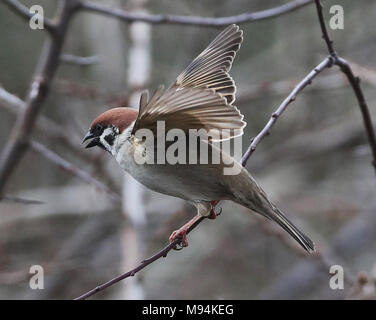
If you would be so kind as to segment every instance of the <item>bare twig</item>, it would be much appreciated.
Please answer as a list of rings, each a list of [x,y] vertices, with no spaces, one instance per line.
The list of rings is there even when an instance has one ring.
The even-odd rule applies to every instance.
[[[171,243],[163,249],[148,259],[142,261],[140,265],[133,269],[119,276],[114,278],[107,282],[103,284],[98,286],[82,295],[73,300],[84,300],[89,297],[113,285],[126,278],[134,276],[135,274],[143,269],[150,264],[162,257],[166,257],[169,251],[170,251],[178,244],[181,239],[177,239]]]
[[[78,0],[65,0],[62,6],[57,25],[49,40],[48,39],[40,57],[35,77],[32,82],[24,110],[19,113],[16,123],[12,131],[9,139],[0,157],[0,195],[6,183],[16,167],[27,148],[30,137],[39,112],[44,101],[49,91],[51,82],[58,67],[62,48],[65,36],[69,23],[71,17],[77,8]],[[11,3],[15,3],[13,0]]]
[[[339,66],[341,70],[347,77],[352,87],[358,102],[363,119],[364,124],[373,156],[373,165],[376,170],[376,140],[374,128],[372,122],[371,115],[369,111],[368,106],[366,101],[362,90],[360,86],[360,79],[354,75],[351,67],[347,61],[342,58],[338,56],[335,61],[335,64]]]
[[[85,171],[81,169],[76,167],[68,161],[64,159],[54,152],[46,147],[42,144],[32,139],[31,143],[31,147],[36,151],[42,154],[46,158],[57,165],[62,169],[71,174],[77,177],[85,182],[94,186],[100,191],[104,192],[110,196],[114,200],[121,203],[121,196],[117,193],[113,191],[108,187],[104,184]]]
[[[330,54],[333,58],[333,63],[338,66],[341,70],[346,76],[354,92],[358,102],[363,119],[364,124],[373,156],[373,161],[372,163],[376,171],[376,140],[375,133],[370,114],[369,109],[362,90],[360,86],[360,79],[355,76],[350,65],[346,60],[341,57],[336,53],[333,45],[333,41],[331,40],[326,27],[323,14],[323,8],[321,4],[320,0],[315,0],[316,7],[323,38],[324,39]]]
[[[330,55],[334,56],[337,54],[336,53],[333,46],[333,42],[330,38],[325,25],[325,22],[323,14],[323,7],[320,2],[319,0],[315,0],[316,8],[319,21],[322,32],[322,37],[325,41],[327,45],[328,49]]]
[[[266,10],[226,17],[211,18],[207,17],[173,15],[155,14],[157,15],[129,12],[119,9],[107,7],[100,4],[84,0],[81,3],[81,8],[87,11],[110,16],[121,20],[128,23],[138,21],[153,24],[171,24],[188,25],[212,27],[226,26],[234,23],[239,24],[270,19],[293,11],[305,6],[313,2],[313,0],[295,0],[280,6]]]
[[[119,276],[112,279],[104,284],[100,285],[93,289],[74,299],[75,300],[83,300],[115,284],[124,279],[129,277],[133,277],[136,273],[140,271],[152,263],[161,258],[164,257],[182,241],[182,237],[178,237],[171,243],[157,253],[151,257],[143,261],[135,268]],[[204,218],[198,221],[193,225],[191,227],[187,232],[187,233],[191,232]]]
[[[27,21],[29,21],[33,16],[28,7],[24,6],[23,4],[16,0],[2,0],[2,2],[6,5],[14,12],[21,17]],[[52,32],[56,31],[55,30],[56,26],[53,22],[46,18],[44,18],[44,27],[47,31]]]

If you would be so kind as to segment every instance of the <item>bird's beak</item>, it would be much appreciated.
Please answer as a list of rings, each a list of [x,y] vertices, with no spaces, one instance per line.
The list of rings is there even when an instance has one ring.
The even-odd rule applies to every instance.
[[[95,146],[100,145],[100,141],[99,137],[96,136],[89,131],[85,136],[83,139],[82,143],[90,139],[93,139],[84,147],[87,148],[91,148]]]
[[[83,139],[82,143],[83,143],[89,139],[96,137],[89,131],[85,136]]]

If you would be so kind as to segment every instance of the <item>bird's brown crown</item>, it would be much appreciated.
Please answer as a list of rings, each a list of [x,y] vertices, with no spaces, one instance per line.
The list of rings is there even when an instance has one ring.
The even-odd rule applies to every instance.
[[[120,132],[121,132],[130,126],[132,122],[136,120],[138,115],[138,111],[134,109],[125,107],[117,107],[119,108],[114,108],[106,111],[97,117],[92,123],[90,129],[94,128],[99,124],[104,127],[113,126],[118,127]]]

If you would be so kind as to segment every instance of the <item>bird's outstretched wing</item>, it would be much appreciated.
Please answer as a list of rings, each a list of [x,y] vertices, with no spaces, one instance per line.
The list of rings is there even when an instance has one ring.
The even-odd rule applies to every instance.
[[[193,88],[176,88],[172,87],[164,91],[163,87],[159,87],[145,106],[144,101],[145,95],[141,100],[140,109],[139,114],[133,129],[133,134],[139,129],[146,128],[151,130],[156,133],[158,120],[164,122],[166,132],[171,129],[180,129],[188,133],[190,129],[194,129],[198,130],[203,129],[207,131],[213,140],[223,140],[232,138],[243,134],[243,129],[246,124],[243,120],[243,116],[235,106],[228,104],[226,98],[212,90],[205,90]]]
[[[236,88],[234,82],[228,73],[236,53],[242,41],[242,32],[237,25],[231,25],[219,34],[209,45],[178,77],[174,84],[166,90],[161,85],[148,101],[148,93],[141,94],[139,114],[133,129],[133,133],[142,128],[147,128],[156,131],[158,121],[164,121],[166,132],[171,129],[177,128],[188,132],[189,129],[206,129],[213,140],[223,140],[232,138],[243,134],[243,129],[246,124],[243,120],[243,116],[233,104]]]
[[[236,87],[234,81],[228,73],[230,71],[232,64],[237,52],[239,49],[243,40],[243,33],[237,25],[233,24],[228,27],[219,34],[200,55],[197,56],[192,62],[177,78],[173,86],[180,87],[189,87],[207,89],[212,89],[226,97],[228,104],[232,104],[235,100]]]

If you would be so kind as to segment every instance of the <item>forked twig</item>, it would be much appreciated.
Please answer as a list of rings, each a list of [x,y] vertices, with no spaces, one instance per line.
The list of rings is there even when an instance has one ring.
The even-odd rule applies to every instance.
[[[376,138],[374,128],[372,123],[371,116],[369,109],[362,90],[360,86],[360,78],[355,76],[349,63],[344,59],[337,54],[334,48],[333,42],[330,37],[326,27],[324,18],[323,13],[323,7],[320,0],[315,0],[316,7],[323,38],[327,46],[329,53],[333,59],[333,64],[337,65],[340,69],[346,76],[352,88],[357,99],[362,116],[367,135],[371,149],[373,157],[372,163],[376,171]]]

